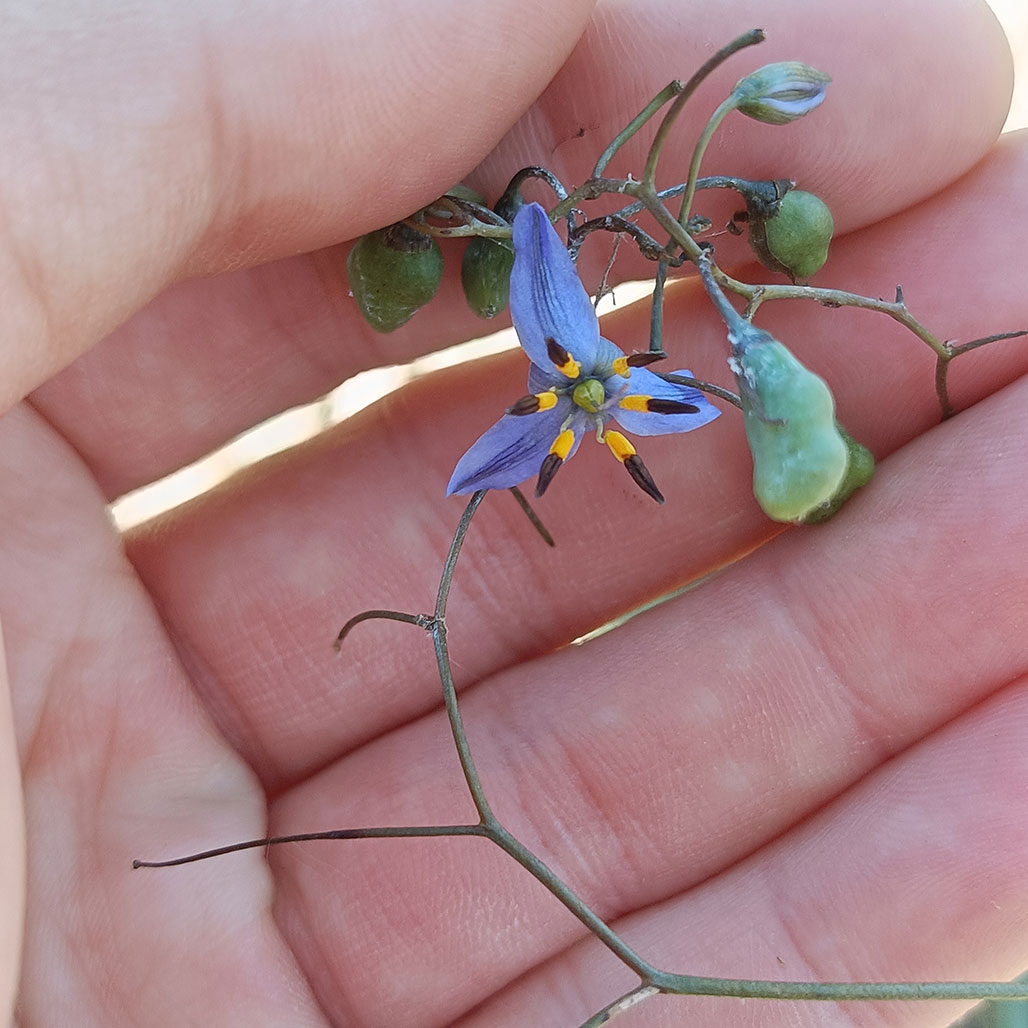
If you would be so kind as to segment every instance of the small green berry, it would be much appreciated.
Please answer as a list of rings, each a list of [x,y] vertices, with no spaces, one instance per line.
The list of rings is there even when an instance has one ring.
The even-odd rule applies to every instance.
[[[361,237],[351,250],[347,260],[347,273],[351,290],[364,317],[373,328],[380,332],[390,332],[404,324],[415,312],[435,295],[443,275],[443,256],[436,241],[401,222]]]
[[[833,217],[827,205],[816,195],[802,190],[789,189],[781,198],[774,213],[765,218],[750,216],[750,243],[758,258],[769,269],[786,273],[795,283],[804,283],[826,263],[834,229]]]
[[[794,281],[809,279],[825,264],[834,230],[834,222],[830,209],[816,194],[800,190],[791,190],[783,197],[777,214],[766,222],[767,245],[773,256],[783,264]]]
[[[509,241],[475,236],[468,245],[462,261],[461,280],[467,302],[476,315],[486,319],[493,318],[508,307],[510,276],[514,261],[513,246]]]

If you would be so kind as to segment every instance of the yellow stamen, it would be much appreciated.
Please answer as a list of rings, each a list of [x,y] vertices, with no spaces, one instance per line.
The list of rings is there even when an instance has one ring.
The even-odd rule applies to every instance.
[[[575,379],[579,377],[581,369],[581,364],[569,356],[568,359],[563,365],[555,365],[558,371],[570,379]]]
[[[628,363],[628,358],[623,356],[614,360],[612,364],[612,370],[614,374],[623,377],[630,377],[631,373],[631,368]]]
[[[559,457],[561,461],[566,459],[574,443],[574,433],[569,429],[561,432],[556,438],[551,447],[549,452]]]
[[[558,398],[556,393],[551,391],[535,394],[539,402],[539,411],[544,411],[549,410],[556,406]]]
[[[619,402],[619,406],[624,409],[645,412],[649,410],[648,405],[651,397],[635,394],[631,394],[622,398]]]
[[[608,431],[605,435],[605,441],[612,453],[619,461],[624,462],[632,456],[636,454],[636,450],[626,437],[620,433],[615,431]]]
[[[579,377],[581,366],[580,362],[574,360],[570,353],[553,338],[549,336],[546,340],[547,352],[548,357],[560,373],[571,379]]]

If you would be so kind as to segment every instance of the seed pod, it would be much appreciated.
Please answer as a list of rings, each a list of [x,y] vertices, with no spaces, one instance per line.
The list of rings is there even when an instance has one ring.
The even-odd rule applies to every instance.
[[[347,273],[352,292],[364,317],[373,328],[380,332],[390,332],[402,325],[436,294],[443,272],[443,258],[439,247],[433,238],[416,231],[401,222],[365,235],[355,244],[347,259]]]
[[[477,316],[487,319],[492,318],[508,307],[510,276],[514,260],[513,246],[509,241],[476,236],[470,242],[464,254],[461,271],[461,280],[467,302]]]
[[[848,453],[848,463],[846,473],[836,493],[827,501],[804,516],[799,520],[804,524],[820,523],[833,517],[857,489],[867,484],[873,476],[876,462],[870,451],[848,434],[842,426],[836,423],[836,427],[846,444]]]
[[[825,381],[804,367],[783,344],[762,332],[763,340],[738,351],[733,361],[741,391],[747,439],[754,461],[753,493],[764,511],[775,521],[799,522],[836,496],[844,481],[849,463],[849,451],[834,418],[834,399]]]
[[[765,217],[757,216],[750,210],[750,244],[764,267],[787,274],[795,283],[803,284],[823,266],[827,259],[834,228],[833,218],[827,205],[816,195],[802,190],[789,189],[781,198],[774,213]]]

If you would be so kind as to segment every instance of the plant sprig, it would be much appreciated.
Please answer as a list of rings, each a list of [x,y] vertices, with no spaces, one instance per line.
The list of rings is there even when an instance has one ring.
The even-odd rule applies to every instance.
[[[676,78],[655,95],[602,152],[587,180],[570,190],[549,170],[534,165],[517,171],[494,210],[479,198],[456,189],[400,223],[402,230],[379,238],[383,252],[363,255],[368,269],[385,266],[393,273],[409,257],[427,262],[442,275],[435,239],[477,237],[508,246],[523,184],[534,178],[546,184],[557,199],[548,213],[551,222],[566,221],[569,253],[575,258],[586,238],[599,230],[630,238],[642,255],[657,264],[651,308],[649,352],[635,366],[663,357],[663,291],[667,271],[689,262],[696,266],[712,302],[725,321],[740,393],[685,375],[663,374],[664,381],[699,389],[743,410],[756,466],[760,459],[757,440],[789,426],[789,396],[776,394],[758,380],[759,360],[774,359],[809,391],[813,375],[774,348],[783,345],[752,323],[762,305],[772,300],[805,299],[829,308],[852,307],[886,315],[930,347],[936,359],[935,387],[943,419],[955,414],[948,387],[948,369],[954,359],[993,342],[1028,335],[1024,330],[997,333],[961,343],[941,339],[911,313],[899,286],[892,301],[794,280],[781,250],[767,254],[754,242],[757,257],[774,270],[787,270],[794,282],[751,285],[717,267],[709,220],[691,211],[697,193],[709,189],[732,189],[746,202],[746,221],[769,222],[781,216],[795,183],[785,180],[757,184],[731,175],[698,175],[709,143],[723,120],[734,111],[777,125],[807,114],[823,100],[827,76],[796,61],[767,66],[742,79],[715,111],[694,146],[686,180],[667,189],[656,188],[658,163],[681,111],[707,76],[734,54],[764,40],[763,31],[754,28],[717,51],[685,84]],[[338,651],[352,630],[367,620],[388,620],[418,627],[431,637],[450,732],[464,779],[479,818],[474,824],[342,828],[251,840],[163,861],[135,861],[133,867],[169,867],[256,847],[313,841],[452,836],[487,838],[532,875],[638,978],[638,985],[592,1014],[579,1028],[596,1028],[657,994],[832,1001],[1028,999],[1028,982],[818,982],[720,978],[660,969],[640,955],[544,862],[508,830],[495,815],[478,774],[458,700],[448,648],[447,606],[451,586],[466,535],[488,490],[474,491],[456,528],[443,568],[432,612],[367,609],[348,620],[334,642]],[[606,169],[625,144],[661,114],[640,177],[609,177]],[[617,211],[584,218],[580,207],[609,194],[632,198]],[[554,541],[517,487],[514,498],[548,545]],[[841,487],[812,510],[827,517],[850,494]],[[401,325],[420,303],[413,301],[391,318],[375,313],[381,324]],[[664,238],[633,221],[646,211]],[[854,443],[836,423],[823,431],[839,435],[839,445]],[[723,292],[732,293],[746,303],[740,315]],[[797,509],[786,520],[806,520],[809,513]],[[666,203],[680,197],[677,215]]]

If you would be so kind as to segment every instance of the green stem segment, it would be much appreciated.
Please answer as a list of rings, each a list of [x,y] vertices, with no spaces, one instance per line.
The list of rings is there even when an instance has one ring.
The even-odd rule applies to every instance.
[[[684,194],[681,203],[678,221],[684,228],[688,220],[696,189],[696,183],[699,176],[699,169],[706,150],[714,134],[726,116],[737,107],[739,100],[734,94],[730,94],[719,106],[711,117],[694,147]]]
[[[594,167],[591,178],[598,178],[603,175],[609,163],[624,144],[642,128],[668,101],[681,94],[685,88],[679,80],[673,80],[658,93],[615,138],[603,152]]]
[[[766,33],[761,29],[753,29],[737,38],[719,50],[706,61],[688,81],[667,112],[657,130],[648,155],[642,178],[643,182],[654,188],[657,164],[672,127],[685,104],[705,78],[722,63],[737,52],[747,47],[763,42]]]
[[[522,866],[554,895],[585,927],[640,978],[640,984],[586,1021],[581,1028],[597,1028],[636,1004],[658,993],[753,998],[834,1001],[875,1000],[1003,1000],[1028,999],[1028,983],[962,982],[893,982],[821,983],[719,978],[681,974],[660,970],[642,958],[567,885],[498,821],[487,801],[470,748],[459,707],[446,644],[445,614],[456,564],[473,517],[487,492],[483,489],[472,496],[460,520],[444,565],[433,615],[411,615],[393,611],[368,611],[347,623],[350,627],[374,616],[427,627],[434,640],[444,702],[462,770],[481,821],[476,824],[359,828],[295,834],[246,841],[164,861],[133,861],[133,867],[167,867],[248,849],[301,841],[467,836],[488,838]]]

